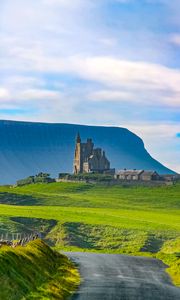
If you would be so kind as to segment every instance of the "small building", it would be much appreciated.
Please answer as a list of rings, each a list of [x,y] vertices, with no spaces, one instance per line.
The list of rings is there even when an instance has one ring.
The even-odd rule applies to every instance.
[[[179,180],[177,179],[179,178],[180,180],[180,177],[177,175],[179,174],[165,174],[161,176],[162,180],[166,181],[167,182],[171,182]]]
[[[140,180],[145,181],[156,181],[160,180],[160,178],[159,174],[155,171],[143,171],[141,175],[140,176]]]
[[[152,181],[156,180],[156,181],[160,180],[160,176],[159,175],[156,171],[140,170],[135,169],[131,170],[124,169],[122,170],[117,171],[115,175],[115,179],[131,181]]]
[[[120,170],[116,172],[115,178],[121,180],[131,180],[129,181],[134,180],[140,180],[140,175],[145,171],[141,170],[135,170],[137,169],[132,170],[122,169],[124,170]]]

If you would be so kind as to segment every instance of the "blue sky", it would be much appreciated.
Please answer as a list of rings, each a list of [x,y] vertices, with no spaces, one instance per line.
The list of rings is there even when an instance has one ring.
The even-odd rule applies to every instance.
[[[6,119],[103,125],[112,125],[125,127],[131,130],[143,138],[147,150],[157,159],[171,168],[180,172],[180,36],[180,0],[174,0],[49,0],[1,0],[0,7],[0,119]]]

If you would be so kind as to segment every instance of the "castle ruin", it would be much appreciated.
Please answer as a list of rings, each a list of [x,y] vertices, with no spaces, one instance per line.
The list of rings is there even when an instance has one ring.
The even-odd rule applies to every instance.
[[[94,149],[94,145],[92,141],[93,140],[89,138],[86,143],[82,143],[81,140],[79,133],[78,134],[76,140],[75,152],[74,157],[73,170],[74,174],[88,173],[93,172],[102,173],[110,171],[110,163],[108,159],[107,159],[104,150],[103,152],[101,148],[98,148]]]

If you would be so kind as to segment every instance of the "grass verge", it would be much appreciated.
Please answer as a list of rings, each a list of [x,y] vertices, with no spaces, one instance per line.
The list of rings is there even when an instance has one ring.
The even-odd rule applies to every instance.
[[[74,292],[78,285],[80,280],[79,275],[76,269],[66,256],[60,254],[52,249],[40,240],[30,242],[26,247],[18,247],[14,249],[7,247],[2,247],[0,250],[0,299],[7,300],[17,300],[21,299],[25,300],[34,299],[57,299],[62,300],[66,299]]]
[[[157,258],[161,259],[164,263],[168,265],[167,271],[173,280],[173,282],[175,285],[180,287],[180,238],[177,238],[170,241],[166,241],[163,245],[163,246],[158,254],[157,252]]]

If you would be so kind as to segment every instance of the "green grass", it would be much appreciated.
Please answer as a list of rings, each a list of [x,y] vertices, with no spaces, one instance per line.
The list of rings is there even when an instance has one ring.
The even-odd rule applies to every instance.
[[[37,184],[14,188],[4,187],[0,187],[0,203],[19,205],[36,205],[67,206],[65,207],[73,206],[77,207],[104,208],[143,209],[147,210],[152,209],[173,210],[179,208],[180,190],[180,185],[173,186],[151,187],[134,187],[108,186],[103,186],[81,183],[54,183],[50,184]]]
[[[33,232],[41,232],[43,236],[47,234],[57,223],[55,220],[46,220],[35,218],[11,217],[13,218],[10,219],[6,217],[0,216],[0,237],[1,237],[5,238],[8,232],[10,238],[12,238],[17,233],[23,233],[28,235],[29,234]]]
[[[71,262],[64,256],[54,251],[43,242],[39,240],[31,242],[25,247],[20,246],[14,249],[7,247],[2,247],[0,250],[0,299],[6,300],[29,299],[58,299],[63,300],[68,298],[76,289],[79,283],[79,276],[77,271]]]
[[[177,211],[172,211],[168,212],[157,210],[154,211],[118,209],[92,208],[93,209],[86,208],[66,207],[58,207],[48,206],[44,207],[38,206],[20,206],[0,205],[0,214],[4,216],[14,217],[15,216],[21,217],[51,219],[57,220],[63,222],[80,222],[90,224],[97,224],[105,225],[114,226],[122,228],[137,229],[148,230],[167,230],[179,232],[180,229],[179,214]]]
[[[175,239],[169,241],[169,240],[164,243],[162,248],[160,252],[157,255],[157,257],[161,259],[168,265],[169,265],[168,272],[173,279],[174,283],[178,286],[180,286],[180,237]]]
[[[174,246],[175,241],[180,235],[180,185],[155,187],[130,187],[98,185],[79,183],[53,183],[51,184],[37,184],[14,188],[6,187],[0,187],[0,214],[4,221],[0,221],[3,224],[4,232],[8,225],[15,230],[27,230],[31,224],[31,229],[36,228],[41,231],[44,227],[44,236],[49,243],[59,249],[85,251],[91,251],[111,253],[122,253],[140,255],[160,255],[165,262],[173,260],[173,272],[169,272],[173,277],[177,285],[178,283],[176,274],[180,274],[179,262],[175,253],[165,253],[165,247],[177,248],[175,252],[180,252],[179,245]],[[26,219],[21,218],[30,218],[30,222],[28,226]],[[44,225],[38,227],[38,224]],[[33,217],[36,221],[32,221]]]

